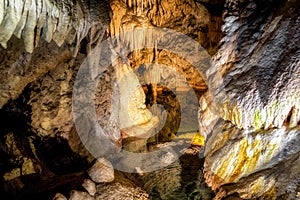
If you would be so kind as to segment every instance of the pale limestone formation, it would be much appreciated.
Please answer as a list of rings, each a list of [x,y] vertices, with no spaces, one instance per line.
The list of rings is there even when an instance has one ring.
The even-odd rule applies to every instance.
[[[119,113],[120,127],[126,135],[136,137],[143,135],[143,137],[147,137],[147,132],[157,124],[157,119],[153,118],[151,112],[146,108],[145,101],[145,94],[136,76],[131,68],[126,64],[123,64],[116,66],[117,80],[119,88],[119,92],[120,104]],[[134,126],[138,129],[138,131],[134,130]]]
[[[100,158],[98,159],[97,159],[93,166],[88,170],[88,173],[92,180],[97,183],[106,182],[110,182],[114,180],[114,170],[112,164],[104,158]]]
[[[96,184],[92,181],[89,179],[85,179],[82,185],[91,196],[94,196],[96,193]]]
[[[122,60],[126,60],[126,55],[122,54],[127,48],[134,49],[130,58],[130,62],[121,64],[116,68],[121,72],[123,68],[132,67],[138,71],[140,64],[147,64],[145,74],[139,74],[137,79],[133,73],[129,71],[127,79],[131,78],[134,81],[127,81],[125,86],[120,85],[121,88],[126,87],[128,91],[121,89],[121,97],[124,101],[120,102],[120,113],[121,128],[133,118],[126,115],[131,113],[135,114],[135,123],[141,125],[130,128],[127,124],[126,129],[122,129],[127,135],[132,136],[142,135],[146,138],[149,133],[143,134],[149,129],[153,130],[156,128],[155,123],[151,122],[149,126],[145,127],[149,114],[145,113],[142,122],[145,124],[139,123],[141,114],[136,115],[138,112],[134,111],[136,109],[144,109],[144,98],[140,89],[136,89],[136,93],[133,93],[131,87],[138,87],[133,84],[140,86],[140,84],[151,84],[153,93],[154,103],[156,103],[157,95],[157,85],[162,79],[166,84],[167,89],[175,89],[176,92],[183,92],[188,90],[187,83],[202,90],[206,90],[206,85],[199,72],[192,65],[182,58],[167,51],[157,49],[156,45],[156,41],[161,35],[159,31],[151,31],[151,29],[144,29],[142,28],[161,27],[167,27],[188,34],[198,32],[194,39],[198,40],[200,44],[204,44],[206,40],[201,32],[200,27],[206,27],[210,21],[210,16],[205,7],[198,3],[191,1],[157,1],[159,2],[146,1],[142,2],[120,1],[115,0],[110,2],[113,12],[112,19],[108,30],[111,36],[116,36],[120,46],[117,48]],[[132,103],[128,104],[131,108],[127,109],[131,112],[124,112],[129,100],[126,99],[126,95],[131,95]],[[148,46],[156,47],[152,50],[142,49],[137,48]],[[177,18],[184,18],[184,23],[176,23]],[[186,27],[190,19],[194,24],[189,28]],[[171,43],[171,48],[175,49],[178,48],[175,43]],[[185,112],[193,112],[190,108],[184,107]],[[165,70],[160,64],[167,65],[170,69]],[[187,126],[181,130],[193,131]],[[166,131],[165,135],[174,134],[170,131]],[[163,42],[168,43],[167,38],[163,38]],[[182,124],[189,124],[188,119]],[[169,115],[173,116],[177,112],[173,112]],[[133,100],[137,100],[134,104]],[[136,81],[141,82],[136,84]],[[152,111],[156,110],[153,107]],[[186,48],[193,48],[191,46]],[[137,103],[142,102],[143,104]]]
[[[96,4],[92,4],[93,8],[88,11],[89,2],[81,1],[73,1],[55,2],[47,0],[33,1],[24,1],[18,0],[9,2],[5,0],[0,3],[0,10],[2,11],[0,15],[0,44],[5,48],[7,48],[7,43],[13,34],[14,35],[19,38],[23,37],[26,51],[32,53],[35,47],[39,46],[40,37],[43,37],[48,43],[52,40],[60,47],[65,41],[70,44],[74,42],[77,43],[73,54],[76,55],[81,41],[86,37],[90,30],[92,30],[91,36],[96,38],[92,40],[98,40],[100,35],[94,32],[95,27],[100,26],[108,19],[105,16],[109,9],[107,5],[104,1],[101,1]]]

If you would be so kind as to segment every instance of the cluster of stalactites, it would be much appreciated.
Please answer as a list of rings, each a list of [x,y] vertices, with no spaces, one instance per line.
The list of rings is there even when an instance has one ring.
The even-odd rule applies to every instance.
[[[51,0],[4,0],[0,2],[0,43],[2,47],[7,48],[7,43],[13,35],[24,40],[25,50],[28,52],[32,53],[35,47],[39,45],[41,36],[45,41],[50,42],[53,40],[59,47],[65,42],[69,44],[76,44],[73,54],[77,54],[79,45],[83,38],[87,36],[91,28],[97,24],[96,16],[103,15],[97,7],[104,6],[100,3],[91,6],[91,2],[87,2],[83,0],[75,1],[70,0],[58,1],[55,2]]]
[[[132,8],[134,12],[138,13],[136,14],[140,14],[142,13],[144,9],[148,8],[152,8],[154,6],[152,5],[159,4],[160,2],[160,0],[124,0],[129,8]]]

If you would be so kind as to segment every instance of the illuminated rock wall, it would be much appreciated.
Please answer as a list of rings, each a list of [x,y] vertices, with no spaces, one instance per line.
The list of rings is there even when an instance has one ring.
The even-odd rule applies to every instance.
[[[200,130],[206,134],[205,161],[205,175],[207,183],[217,192],[215,199],[239,198],[246,199],[295,199],[299,198],[300,181],[299,160],[300,151],[299,146],[299,108],[300,104],[299,99],[300,71],[299,58],[300,54],[299,43],[300,28],[299,13],[299,1],[232,1],[228,0],[223,14],[224,22],[222,29],[225,34],[221,42],[221,46],[218,52],[213,58],[213,63],[211,80],[208,84],[209,91],[201,98],[199,115],[200,121]],[[221,76],[215,76],[217,71]]]

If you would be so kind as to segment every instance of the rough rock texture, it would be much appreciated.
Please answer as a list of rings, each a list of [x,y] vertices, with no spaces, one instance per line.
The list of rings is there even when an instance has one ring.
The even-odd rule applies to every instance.
[[[94,198],[87,193],[86,192],[78,191],[71,191],[70,197],[69,200],[93,200]]]
[[[55,1],[43,0],[35,1],[0,1],[0,157],[1,193],[4,199],[29,199],[32,194],[37,198],[43,199],[57,193],[57,189],[70,192],[69,199],[187,199],[191,198],[214,199],[299,199],[299,148],[300,94],[299,90],[300,62],[299,38],[300,34],[299,2],[295,0],[227,0],[223,13],[224,0],[164,0],[134,1],[130,0],[92,1]],[[79,191],[94,158],[79,137],[72,117],[72,98],[75,79],[82,63],[97,64],[99,51],[86,58],[102,40],[108,26],[108,36],[120,35],[117,41],[122,42],[122,37],[131,38],[133,42],[125,45],[136,47],[141,42],[153,42],[157,39],[146,34],[136,35],[123,33],[143,27],[154,27],[169,28],[185,34],[200,43],[213,58],[214,63],[204,74],[198,73],[190,63],[171,52],[157,48],[136,50],[126,55],[122,55],[122,48],[117,52],[126,66],[110,65],[102,75],[96,88],[94,103],[97,121],[106,131],[104,136],[109,138],[109,144],[116,144],[118,150],[122,148],[136,152],[156,151],[153,144],[181,138],[173,136],[181,119],[178,111],[180,106],[187,113],[196,112],[194,101],[178,106],[179,96],[169,90],[184,91],[184,97],[192,96],[183,83],[188,83],[196,92],[199,99],[199,130],[206,138],[204,173],[207,182],[217,194],[212,194],[203,181],[200,162],[194,157],[183,157],[168,168],[152,173],[145,173],[142,168],[135,168],[136,175],[116,173],[109,166],[110,183],[84,182],[85,191]],[[126,90],[133,91],[135,87],[140,88],[130,101],[131,117],[138,119],[132,124],[125,124],[121,135],[118,125],[119,116],[114,113],[118,100],[126,100]],[[155,159],[170,164],[175,156],[170,151],[153,158],[146,162],[129,157],[127,161],[130,167],[139,164],[150,165]],[[166,39],[170,44],[189,52],[195,46],[181,43],[180,38]],[[138,136],[144,129],[161,130],[156,137],[139,139],[131,136]],[[94,181],[98,182],[104,171],[102,166],[93,166],[89,172]],[[155,119],[147,109],[158,116],[163,116],[167,123],[155,127],[155,123],[143,124]],[[185,121],[184,131],[197,131],[189,127],[195,124],[197,116]],[[131,72],[127,82],[116,91],[120,78],[126,72]],[[95,135],[89,134],[89,121],[82,121],[90,142],[95,141]],[[167,65],[184,77],[174,76],[170,70],[164,70],[159,64]],[[166,78],[169,88],[151,83]],[[155,106],[148,108],[157,103],[164,104],[166,112]],[[82,104],[82,113],[91,111]],[[67,199],[58,194],[55,199]],[[179,147],[174,142],[171,150]],[[109,5],[113,13],[111,22]],[[115,154],[108,150],[103,153]],[[152,73],[142,73],[151,69]],[[147,92],[142,93],[141,87]]]
[[[1,43],[0,52],[0,109],[1,124],[0,133],[1,175],[2,179],[0,188],[4,199],[21,198],[29,198],[33,194],[39,194],[44,195],[49,191],[60,187],[75,188],[84,177],[82,172],[88,169],[87,162],[91,162],[94,158],[86,151],[76,133],[72,115],[72,92],[76,74],[87,55],[103,37],[109,22],[109,7],[106,2],[102,1],[92,5],[96,2],[78,1],[67,1],[55,3],[54,1],[0,1],[0,21],[1,26],[0,37]],[[99,114],[110,111],[110,100],[97,110]],[[111,93],[110,88],[112,81],[102,78],[99,85],[107,85],[107,93]],[[99,106],[99,102],[107,100],[108,95],[104,94],[94,103]],[[16,12],[25,16],[17,19]],[[99,123],[106,124],[108,119],[104,119]],[[113,79],[113,75],[109,75]]]
[[[144,190],[129,179],[123,174],[119,172],[116,172],[116,176],[114,181],[109,183],[103,183],[97,184],[96,188],[95,186],[96,191],[94,196],[92,196],[85,192],[76,190],[71,191],[69,199],[72,200],[83,200],[87,199],[92,200],[101,200],[106,199],[117,200],[121,199],[128,200],[146,200],[150,199],[149,196]]]
[[[92,180],[97,183],[108,182],[110,182],[114,180],[114,171],[113,167],[110,162],[103,158],[100,158],[96,160],[96,161],[93,165],[88,171],[88,173]]]
[[[149,194],[146,193],[142,188],[138,186],[123,175],[117,172],[116,176],[116,180],[112,183],[100,184],[97,187],[97,192],[95,196],[95,200],[109,199],[113,199],[118,200],[116,199],[133,200],[131,199],[138,200],[145,200],[149,199]]]
[[[54,200],[67,200],[67,199],[63,194],[59,193],[55,194],[55,195],[53,199]]]
[[[293,127],[299,125],[300,118],[299,109],[299,72],[300,74],[299,61],[300,54],[299,43],[300,28],[299,7],[299,1],[252,1],[227,1],[224,16],[224,25],[221,27],[225,35],[222,40],[220,49],[214,58],[216,71],[219,71],[220,77],[211,78],[210,87],[217,103],[218,107],[221,111],[222,118],[230,121],[235,124],[240,128],[248,129],[253,128],[258,129],[262,128],[266,129],[283,126],[283,124]]]
[[[34,81],[39,78],[45,74],[50,70],[54,69],[60,64],[66,61],[71,58],[71,54],[66,45],[62,46],[59,48],[53,43],[47,44],[46,42],[42,42],[41,46],[36,49],[33,54],[26,53],[24,46],[19,40],[14,37],[8,42],[8,49],[6,50],[0,47],[1,55],[1,65],[0,69],[1,79],[1,84],[0,91],[1,89],[0,104],[1,109],[10,99],[15,100],[19,96],[23,90],[29,83]],[[51,52],[48,50],[51,49]]]
[[[299,15],[300,5],[298,1],[257,1],[253,0],[237,1],[228,0],[223,14],[224,20],[223,30],[224,34],[219,51],[213,58],[213,66],[208,72],[208,85],[209,91],[201,98],[199,111],[200,129],[206,137],[204,172],[207,183],[216,191],[216,199],[297,199],[300,187],[299,158],[300,154],[299,143],[299,105],[300,65],[299,61],[300,53],[299,45],[300,25],[300,19]]]
[[[300,150],[299,145],[300,134],[299,127],[290,130],[284,127],[279,129],[273,129],[266,131],[243,131],[232,125],[225,124],[219,121],[212,134],[206,144],[205,176],[207,182],[214,190],[218,189],[217,199],[237,193],[242,199],[252,199],[260,197],[271,198],[296,199],[296,195],[299,189],[300,180],[299,161],[300,163],[299,154]]]
[[[88,193],[92,196],[94,196],[96,193],[96,184],[92,181],[89,179],[85,179],[82,185]]]

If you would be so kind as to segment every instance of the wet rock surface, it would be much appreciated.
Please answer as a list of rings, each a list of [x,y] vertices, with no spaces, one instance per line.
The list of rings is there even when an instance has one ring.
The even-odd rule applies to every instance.
[[[84,198],[91,199],[131,199],[139,200],[154,199],[206,199],[208,200],[213,198],[214,194],[210,188],[209,189],[204,181],[202,170],[203,164],[203,159],[198,158],[199,147],[188,148],[185,154],[176,161],[172,163],[167,167],[156,171],[147,173],[137,170],[136,173],[126,173],[115,170],[114,175],[114,180],[108,183],[95,183],[90,180],[84,180],[83,184],[94,185],[92,186],[95,190],[95,195],[89,194],[82,189],[80,190],[74,190],[69,194],[64,196],[68,199],[80,199]]]
[[[186,153],[182,155],[179,159],[172,163],[168,166],[159,170],[147,173],[132,175],[128,175],[129,178],[134,181],[148,192],[150,199],[207,199],[211,199],[215,196],[211,189],[207,187],[206,182],[205,184],[202,171],[203,163],[203,159],[199,159],[199,148],[195,147],[191,147],[188,149],[186,149]]]

